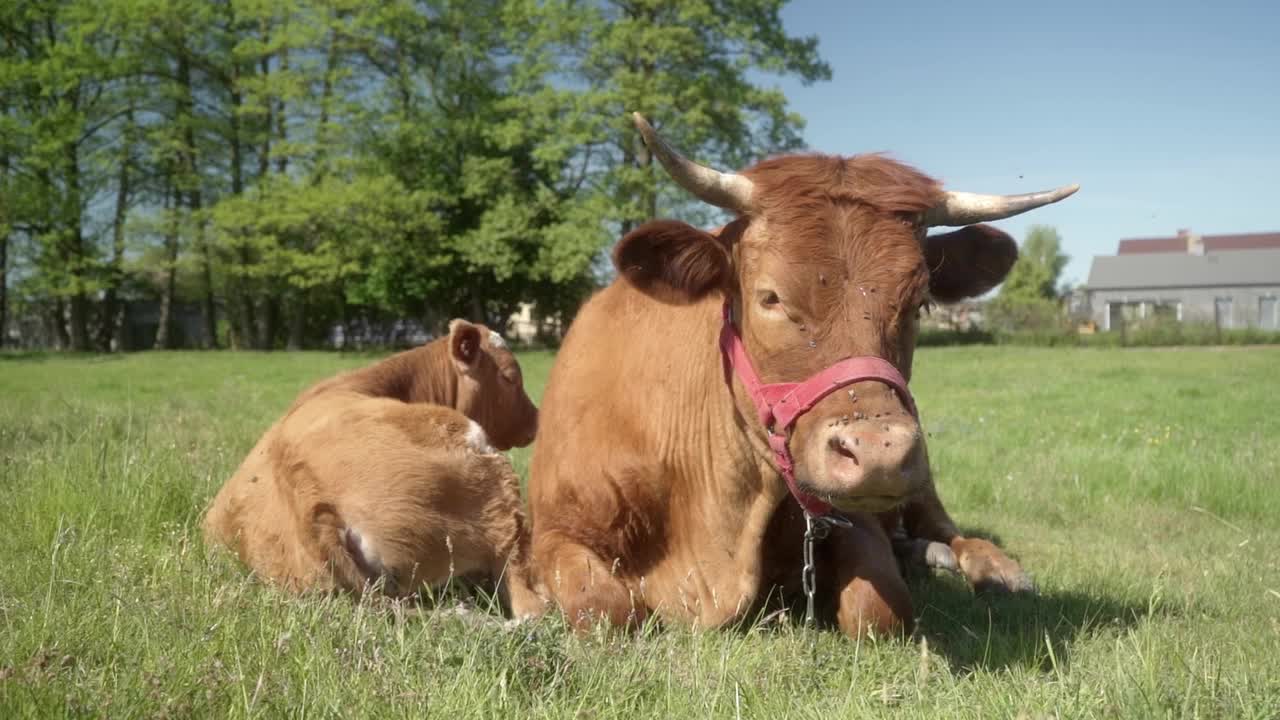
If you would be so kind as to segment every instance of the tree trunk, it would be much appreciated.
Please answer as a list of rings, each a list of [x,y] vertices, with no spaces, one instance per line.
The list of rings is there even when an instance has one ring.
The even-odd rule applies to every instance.
[[[168,349],[172,342],[172,313],[176,292],[179,229],[178,212],[178,202],[179,190],[172,186],[171,178],[166,178],[165,210],[168,215],[168,225],[165,237],[166,274],[164,288],[162,294],[159,320],[154,349]]]
[[[67,195],[64,207],[66,230],[64,261],[69,269],[72,285],[69,301],[70,344],[73,351],[82,352],[90,350],[89,324],[89,300],[84,288],[84,275],[86,262],[83,232],[83,217],[81,205],[81,181],[78,148],[74,143],[67,143],[66,150]]]
[[[123,133],[116,201],[113,220],[113,240],[108,282],[104,297],[98,341],[99,349],[106,352],[111,350],[111,341],[116,333],[118,321],[118,294],[124,278],[123,263],[125,236],[125,227],[130,199],[133,132],[133,109],[131,105],[126,112],[126,128]]]
[[[325,67],[323,77],[318,122],[316,128],[317,145],[315,165],[316,171],[312,181],[316,185],[323,180],[327,173],[330,147],[329,136],[329,119],[334,87],[334,77],[336,73],[338,59],[337,32],[330,27],[327,45]]]
[[[307,297],[305,291],[300,291],[295,294],[294,302],[290,304],[289,329],[286,349],[292,351],[302,350],[304,342],[305,321],[307,309]]]
[[[262,141],[258,153],[258,163],[257,178],[259,185],[265,180],[270,168],[269,164],[274,111],[274,104],[268,100],[266,104],[266,115],[262,128]],[[270,56],[264,56],[260,62],[260,76],[264,86],[270,75]]]
[[[7,274],[8,270],[8,252],[10,237],[8,210],[7,202],[0,201],[0,350],[6,346],[8,338]],[[9,159],[7,155],[0,155],[0,193],[7,193],[7,189],[9,169]]]
[[[273,292],[273,283],[268,279],[265,284],[258,324],[257,347],[262,350],[273,350],[277,331],[277,321],[279,313],[278,301]],[[275,104],[269,100],[266,104],[266,113],[261,130],[261,144],[258,151],[257,181],[261,188],[270,171],[272,136],[274,126]],[[271,73],[270,55],[266,55],[260,59],[259,69],[261,79],[265,82]],[[265,44],[269,37],[269,30],[264,20],[261,30],[262,40]]]
[[[485,313],[485,304],[479,289],[473,285],[470,294],[470,309],[471,319],[475,322],[486,324],[487,320]]]
[[[8,270],[8,252],[10,237],[10,217],[8,200],[0,200],[0,351],[6,346],[8,338],[7,274]],[[9,181],[10,159],[7,152],[0,152],[0,198],[7,198],[9,194],[8,185]],[[9,107],[7,102],[0,106],[0,117],[8,117]],[[12,50],[12,39],[5,44]]]
[[[257,331],[253,300],[249,281],[245,274],[255,261],[251,250],[246,244],[239,244],[236,249],[237,271],[232,274],[232,289],[233,303],[236,311],[231,314],[233,331],[240,344],[253,348],[257,343]],[[243,143],[241,120],[242,95],[239,89],[240,65],[233,63],[230,88],[231,108],[230,122],[231,190],[233,196],[240,197],[244,190]]]
[[[259,339],[260,348],[264,350],[273,350],[275,346],[275,339],[278,331],[279,311],[279,300],[273,295],[268,295],[264,300],[262,323],[262,333]]]
[[[270,295],[270,281],[268,281],[262,302],[262,312],[257,314],[254,303],[250,303],[250,313],[256,314],[255,331],[255,346],[261,350],[272,350],[275,346],[275,319],[276,311],[275,300]],[[275,106],[269,99],[266,103],[266,117],[262,126],[262,142],[257,151],[257,184],[261,187],[271,169],[271,130],[274,126]],[[259,64],[259,72],[264,83],[271,73],[271,55],[264,55]],[[262,40],[266,40],[267,33],[265,25],[262,29]]]
[[[182,93],[179,99],[179,115],[183,123],[182,173],[187,195],[187,205],[191,212],[192,219],[195,223],[196,243],[201,259],[200,269],[203,283],[202,311],[203,329],[202,348],[217,348],[216,325],[216,309],[212,276],[212,250],[208,242],[203,220],[199,217],[202,206],[201,182],[198,174],[194,130],[194,96],[191,78],[189,57],[187,48],[179,48],[177,74]]]
[[[8,337],[8,325],[7,282],[9,234],[6,227],[5,218],[0,218],[0,350],[6,346]]]
[[[287,128],[286,105],[282,96],[278,101],[275,114],[276,138],[281,146],[287,141]],[[279,152],[276,158],[276,172],[282,175],[286,173],[288,168],[288,155],[283,152]],[[280,72],[287,73],[289,69],[289,56],[286,49],[281,49],[279,64]]]
[[[268,311],[270,315],[270,337],[273,348],[283,320],[287,322],[290,331],[286,338],[286,348],[289,349],[293,341],[292,332],[292,318],[281,318],[281,311],[290,312],[297,310],[289,302],[281,303],[279,297],[281,293],[277,291],[268,301]],[[274,115],[275,129],[275,136],[278,148],[283,148],[287,140],[287,124],[286,105],[283,98],[279,98],[276,104]],[[289,161],[288,155],[282,151],[277,153],[275,160],[275,172],[282,177],[287,176]],[[279,71],[287,74],[289,67],[289,58],[287,50],[281,49],[278,60]],[[284,283],[280,282],[276,287],[283,287]],[[286,243],[288,238],[282,238]]]
[[[53,334],[56,339],[57,349],[66,349],[70,344],[70,337],[67,330],[66,319],[66,308],[64,300],[60,297],[55,300],[53,312],[52,323]]]

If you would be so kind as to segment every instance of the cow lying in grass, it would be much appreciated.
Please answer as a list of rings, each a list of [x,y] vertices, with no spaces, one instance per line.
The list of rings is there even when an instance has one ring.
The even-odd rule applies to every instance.
[[[500,595],[516,617],[538,614],[544,604],[532,586],[528,555],[528,534],[517,477],[502,450],[531,443],[536,431],[537,410],[523,389],[520,366],[499,335],[480,325],[454,320],[448,337],[319,383],[302,393],[285,416],[270,428],[212,502],[203,524],[207,538],[232,548],[257,574],[293,591],[343,589],[359,593],[372,586],[397,597],[461,576],[485,575],[497,582]]]
[[[674,221],[651,221],[626,234],[613,251],[618,278],[579,309],[549,378],[529,481],[534,559],[557,605],[575,626],[628,625],[650,617],[708,627],[732,625],[773,601],[800,601],[815,618],[834,622],[848,635],[912,630],[911,596],[895,561],[889,531],[901,527],[926,561],[958,567],[975,587],[1025,591],[1032,583],[1019,565],[991,542],[962,536],[938,497],[914,400],[909,389],[919,312],[930,304],[980,296],[1003,281],[1018,255],[1013,239],[986,223],[1067,198],[1076,186],[1012,197],[944,191],[935,180],[882,156],[781,156],[732,174],[699,165],[674,152],[638,114],[634,119],[647,146],[679,186],[738,217],[714,234]],[[951,233],[928,235],[934,226],[961,227]]]

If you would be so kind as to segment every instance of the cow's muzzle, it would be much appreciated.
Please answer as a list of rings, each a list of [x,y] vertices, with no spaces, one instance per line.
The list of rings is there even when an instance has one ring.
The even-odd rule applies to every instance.
[[[726,382],[731,386],[735,375],[747,390],[762,426],[766,429],[776,465],[796,500],[809,516],[829,515],[833,505],[845,509],[857,509],[853,505],[884,504],[891,508],[900,502],[908,487],[901,475],[911,451],[919,442],[916,408],[905,379],[894,366],[882,358],[867,356],[845,358],[799,383],[762,383],[732,322],[732,302],[726,298],[720,344]],[[812,422],[812,417],[829,417],[829,413],[821,412],[805,417],[821,403],[825,405],[831,393],[861,383],[879,384],[882,389],[896,396],[899,408],[909,413],[910,425],[907,433],[884,430],[877,439],[882,447],[859,457],[855,449],[863,444],[863,437],[855,430],[827,434],[807,479],[814,492],[802,487],[797,474],[791,446],[792,431],[803,418]],[[888,495],[876,495],[876,489],[884,489]],[[813,433],[800,431],[801,436],[810,437]],[[894,481],[895,466],[898,479]]]
[[[900,409],[897,413],[865,413],[836,407],[838,414],[832,415],[827,406],[840,404],[828,402],[822,404],[829,412],[801,419],[792,438],[792,448],[797,460],[797,483],[804,491],[822,498],[839,510],[879,512],[898,506],[913,494],[923,474],[923,442],[919,425],[912,416]],[[837,395],[829,400],[841,400]],[[858,383],[863,386],[877,383]]]

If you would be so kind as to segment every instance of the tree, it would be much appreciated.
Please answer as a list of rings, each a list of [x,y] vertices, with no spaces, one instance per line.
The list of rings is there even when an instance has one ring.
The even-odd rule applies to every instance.
[[[786,0],[597,0],[580,9],[581,3],[566,0],[548,6],[582,19],[570,22],[572,71],[586,83],[584,108],[595,120],[590,134],[596,140],[583,150],[594,155],[592,163],[603,175],[596,180],[615,204],[622,231],[659,213],[660,208],[675,215],[688,210],[690,199],[660,172],[655,172],[651,155],[631,123],[630,112],[642,111],[664,135],[691,158],[733,170],[771,153],[799,148],[803,119],[786,109],[786,99],[779,89],[761,86],[753,74],[796,75],[806,84],[831,78],[830,68],[818,55],[816,37],[798,38],[785,34],[779,13]]]
[[[1006,330],[1047,330],[1060,323],[1062,318],[1058,289],[1060,275],[1070,257],[1061,251],[1061,238],[1054,227],[1035,225],[1030,228],[1019,252],[1019,256],[1002,285],[999,294],[990,307],[993,322]]]
[[[799,146],[801,121],[756,73],[795,75],[808,82],[830,77],[812,38],[791,38],[780,29],[779,0],[337,0],[31,0],[0,5],[0,212],[0,295],[7,284],[16,306],[0,305],[0,335],[10,307],[45,314],[50,335],[66,348],[110,347],[124,309],[137,299],[159,301],[161,320],[155,346],[180,345],[187,340],[171,322],[182,302],[200,302],[203,346],[302,347],[353,315],[380,320],[410,316],[437,325],[454,314],[499,324],[522,302],[535,301],[541,314],[567,318],[604,277],[603,251],[619,232],[661,211],[700,222],[708,212],[666,180],[629,124],[629,111],[643,110],[682,148],[704,161],[736,168],[767,153]]]
[[[1059,277],[1070,258],[1061,251],[1061,238],[1053,226],[1035,225],[1030,228],[1019,252],[1019,256],[1001,288],[1000,297],[1011,302],[1027,301],[1037,299],[1056,300],[1058,296]]]
[[[91,298],[100,286],[100,254],[89,220],[89,210],[109,183],[91,160],[110,141],[110,128],[117,117],[113,82],[120,72],[119,41],[100,31],[93,4],[87,0],[39,1],[5,4],[0,12],[0,29],[5,41],[5,53],[0,56],[0,90],[7,99],[6,128],[10,148],[21,149],[8,157],[12,183],[25,188],[11,210],[11,225],[35,241],[31,285],[54,300],[56,334],[76,350],[90,349]],[[69,312],[63,317],[64,301]]]

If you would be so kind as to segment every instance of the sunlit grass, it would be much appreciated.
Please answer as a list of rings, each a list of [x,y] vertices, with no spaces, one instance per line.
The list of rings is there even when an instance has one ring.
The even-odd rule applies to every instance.
[[[786,622],[711,633],[651,626],[635,637],[574,637],[556,617],[512,628],[481,599],[461,602],[457,592],[418,607],[338,598],[292,598],[252,580],[232,558],[205,548],[198,532],[198,514],[256,439],[302,387],[327,374],[371,361],[371,355],[151,353],[120,357],[0,357],[0,718],[39,715],[151,716],[672,717],[1280,717],[1280,481],[1280,350],[1047,350],[979,347],[920,351],[913,386],[921,406],[940,489],[958,523],[997,538],[1037,577],[1038,597],[980,598],[953,577],[923,578],[912,585],[921,629],[914,640],[853,643],[832,632],[798,628]],[[553,357],[539,352],[522,357],[532,392],[537,399]],[[523,473],[528,452],[513,455]]]

